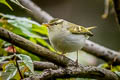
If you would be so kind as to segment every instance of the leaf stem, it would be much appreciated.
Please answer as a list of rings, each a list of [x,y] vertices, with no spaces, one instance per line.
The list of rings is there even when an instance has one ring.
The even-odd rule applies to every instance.
[[[17,65],[15,65],[18,71],[21,78],[22,80],[23,78],[23,77],[20,70],[19,65],[17,61],[16,52],[13,44],[11,42],[12,46],[12,47],[14,55],[15,59],[14,57],[15,63]],[[11,38],[10,34],[8,32],[9,38]]]

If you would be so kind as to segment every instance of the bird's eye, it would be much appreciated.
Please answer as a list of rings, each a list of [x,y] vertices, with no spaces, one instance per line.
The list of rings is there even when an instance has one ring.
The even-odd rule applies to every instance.
[[[56,25],[64,23],[62,22],[64,21],[60,21],[58,22],[50,23],[50,25]]]

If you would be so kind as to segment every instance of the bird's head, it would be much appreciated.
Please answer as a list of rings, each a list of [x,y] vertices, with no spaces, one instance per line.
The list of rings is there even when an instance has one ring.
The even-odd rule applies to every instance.
[[[95,28],[94,26],[92,27],[85,28],[85,27],[74,24],[63,19],[56,18],[50,21],[46,24],[42,24],[45,25],[47,28],[48,26],[49,31],[59,31],[65,29],[69,30],[71,33],[76,34],[86,34],[90,36],[93,36],[93,33],[90,31]]]
[[[52,20],[51,19],[48,23],[42,24],[49,28],[54,27],[58,25],[61,25],[62,24],[64,20],[62,19],[56,18]]]

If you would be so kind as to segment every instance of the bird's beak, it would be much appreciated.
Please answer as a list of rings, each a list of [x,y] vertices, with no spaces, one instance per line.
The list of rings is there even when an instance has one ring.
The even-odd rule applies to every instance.
[[[49,27],[50,25],[46,23],[41,24],[46,27]]]

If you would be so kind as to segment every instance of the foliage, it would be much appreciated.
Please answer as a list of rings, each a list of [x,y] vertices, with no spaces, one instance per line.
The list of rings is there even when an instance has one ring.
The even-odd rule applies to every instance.
[[[5,15],[1,13],[2,18],[0,20],[0,25],[5,28],[19,35],[24,37],[25,38],[30,40],[35,43],[38,43],[48,48],[53,51],[55,50],[50,46],[48,42],[45,41],[48,40],[48,36],[47,38],[48,35],[47,30],[45,26],[42,26],[38,23],[27,18],[17,17],[10,15]]]
[[[11,9],[13,12],[13,8],[8,4],[6,0],[0,0],[0,4],[1,3],[5,5]],[[12,2],[25,9],[30,10],[26,8],[20,4],[18,0],[9,0]]]
[[[114,66],[111,65],[113,64],[104,63],[102,64],[101,64],[97,67],[102,68],[103,68],[111,70],[111,71],[115,72],[117,72],[115,71],[120,72],[120,65]]]
[[[31,71],[34,75],[34,69],[32,60],[29,56],[21,54],[17,54],[17,55],[6,56],[0,57],[0,61],[7,60],[5,59],[10,59],[10,61],[6,63],[2,66],[3,70],[0,76],[1,76],[2,80],[9,80],[15,77],[15,76],[20,77],[20,75],[17,75],[18,73],[16,65],[16,62],[15,57],[18,57],[22,62],[18,64],[20,65],[19,66],[21,70],[21,71],[24,76],[24,72],[28,71],[29,69],[29,71]],[[23,69],[21,68],[24,68],[24,70],[24,71],[22,71]],[[26,70],[25,70],[27,67],[28,70]],[[13,58],[14,56],[14,59],[11,58]],[[25,63],[23,64],[21,63]],[[19,78],[17,79],[19,80]],[[24,67],[23,66],[24,65]]]
[[[25,7],[20,4],[18,0],[9,0],[12,2],[16,4],[21,7],[27,9]]]
[[[48,35],[47,30],[45,26],[42,26],[38,23],[34,21],[29,18],[22,17],[18,17],[10,15],[7,15],[0,13],[1,18],[0,19],[0,27],[6,28],[7,29],[18,35],[19,35],[37,44],[42,45],[42,46],[47,48],[51,50],[51,51],[55,51],[47,41],[48,41]],[[2,71],[1,76],[0,78],[5,79],[3,80],[16,79],[20,80],[20,76],[17,70],[15,60],[12,58],[17,57],[24,63],[19,63],[19,65],[22,75],[26,75],[23,73],[28,72],[32,72],[33,75],[34,73],[34,69],[32,60],[37,60],[37,61],[41,59],[39,57],[24,50],[20,48],[16,47],[15,46],[16,53],[20,53],[19,54],[13,55],[14,52],[12,53],[13,50],[10,49],[14,49],[9,47],[13,46],[9,43],[5,41],[1,40],[0,41],[0,49],[5,52],[2,53],[0,52],[1,55],[5,53],[6,51],[6,55],[6,56],[1,57],[0,58],[0,62],[7,60],[9,60],[9,62],[3,65],[3,73]],[[7,55],[11,55],[9,56],[7,56]]]
[[[0,4],[1,3],[7,6],[12,10],[14,9],[5,1],[7,0],[0,0]]]
[[[21,54],[17,54],[19,55],[15,55],[19,58],[21,59],[19,60],[22,60],[24,64],[25,65],[29,68],[32,73],[34,73],[34,68],[31,58],[29,56]]]
[[[3,70],[1,75],[1,79],[4,80],[9,80],[15,76],[17,72],[17,69],[12,62],[13,61],[9,61],[8,63],[3,65]]]

